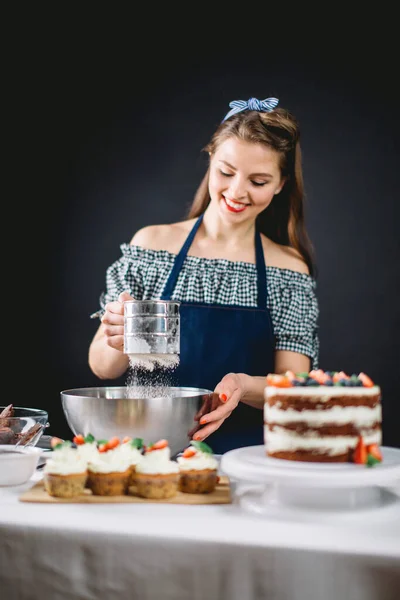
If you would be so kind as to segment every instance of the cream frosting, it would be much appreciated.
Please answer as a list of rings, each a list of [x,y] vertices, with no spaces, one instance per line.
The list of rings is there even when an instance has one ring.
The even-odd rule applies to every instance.
[[[277,426],[271,431],[266,424],[264,427],[264,439],[266,448],[268,452],[279,452],[281,451],[292,452],[300,450],[314,450],[331,455],[341,454],[356,446],[358,440],[358,436],[322,436],[313,430],[307,434],[299,434],[292,430]],[[380,430],[365,429],[360,432],[366,445],[373,444],[381,445],[382,435]]]
[[[130,442],[125,442],[120,445],[116,447],[114,451],[120,454],[128,460],[130,465],[136,465],[142,460],[143,456],[142,452],[136,448],[137,447],[132,446]]]
[[[272,397],[281,396],[301,396],[305,397],[309,400],[317,402],[325,402],[332,398],[336,398],[342,396],[371,396],[380,395],[381,391],[379,386],[365,387],[324,386],[297,386],[285,388],[281,388],[272,386],[266,386],[264,390],[264,398],[267,400]]]
[[[95,473],[104,473],[123,472],[129,469],[130,464],[129,456],[122,453],[118,450],[119,447],[105,452],[98,452],[98,456],[92,460],[88,460],[88,470]]]
[[[179,456],[177,459],[180,469],[184,471],[189,470],[205,470],[203,469],[216,470],[218,467],[218,462],[213,455],[213,454],[196,450],[196,454],[190,457],[186,458],[183,456]]]
[[[166,446],[166,447],[159,449],[147,451],[145,452],[144,456],[151,456],[160,460],[170,460],[171,452],[169,446]]]
[[[91,460],[95,460],[98,455],[99,454],[96,442],[87,442],[85,443],[77,446],[77,450],[78,454],[88,461]]]
[[[170,452],[169,447],[158,450],[153,450],[144,454],[141,461],[136,465],[136,473],[153,474],[163,474],[178,473],[180,469],[176,461],[169,460]],[[168,453],[163,451],[168,450]]]
[[[78,453],[77,449],[69,446],[65,446],[54,450],[53,451],[51,457],[46,462],[44,469],[44,473],[60,475],[65,475],[86,473],[87,469],[87,460]]]
[[[335,405],[328,409],[304,410],[299,411],[290,408],[281,410],[279,401],[272,406],[267,403],[264,404],[264,420],[268,423],[281,424],[305,422],[311,427],[323,426],[329,424],[341,425],[345,424],[356,423],[358,427],[371,427],[376,423],[380,423],[382,418],[382,412],[381,405],[377,404],[375,407],[361,406],[341,406]]]

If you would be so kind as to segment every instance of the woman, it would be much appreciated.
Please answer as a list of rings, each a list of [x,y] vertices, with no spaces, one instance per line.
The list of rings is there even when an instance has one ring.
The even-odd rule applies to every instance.
[[[181,346],[180,363],[177,374],[179,385],[213,389],[212,402],[199,411],[197,426],[189,433],[197,440],[206,440],[217,454],[233,448],[263,443],[263,392],[267,372],[307,371],[318,366],[317,304],[311,246],[305,229],[303,210],[304,195],[298,122],[288,111],[277,107],[278,99],[270,98],[261,101],[253,98],[248,101],[235,101],[205,148],[209,155],[209,168],[196,194],[187,219],[177,223],[144,227],[134,235],[129,245],[121,244],[122,257],[107,269],[107,290],[100,297],[102,322],[90,346],[89,365],[98,378],[106,379],[120,377],[128,369],[128,356],[123,353],[123,301],[130,299],[172,299],[181,301]]]

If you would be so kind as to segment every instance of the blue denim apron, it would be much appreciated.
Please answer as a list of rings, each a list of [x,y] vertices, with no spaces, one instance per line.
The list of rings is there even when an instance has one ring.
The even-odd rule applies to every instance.
[[[274,339],[272,323],[267,304],[267,290],[266,271],[261,236],[256,229],[255,240],[257,280],[257,308],[231,305],[211,304],[204,304],[196,302],[182,302],[180,306],[180,363],[175,374],[177,385],[183,387],[195,387],[213,390],[223,377],[231,372],[265,377],[268,372],[273,372],[273,361]],[[212,434],[205,440],[211,447],[215,453],[221,454],[229,450],[240,447],[263,444],[263,411],[240,402],[236,408],[216,432]],[[202,220],[202,214],[193,227],[175,260],[169,277],[165,285],[161,299],[168,300],[172,298],[180,271]]]

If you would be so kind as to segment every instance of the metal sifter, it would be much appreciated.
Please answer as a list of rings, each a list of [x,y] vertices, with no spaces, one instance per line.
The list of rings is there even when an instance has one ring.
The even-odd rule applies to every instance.
[[[168,300],[133,300],[124,302],[124,353],[137,359],[143,358],[143,360],[154,359],[168,366],[169,362],[174,363],[179,362],[180,344],[180,315],[179,310],[180,302]]]

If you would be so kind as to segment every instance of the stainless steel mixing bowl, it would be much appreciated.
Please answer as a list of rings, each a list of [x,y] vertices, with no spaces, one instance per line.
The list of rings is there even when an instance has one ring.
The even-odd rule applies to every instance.
[[[189,444],[188,432],[196,425],[194,418],[200,407],[212,392],[206,389],[183,387],[174,387],[164,388],[160,395],[151,396],[151,390],[146,389],[146,397],[126,397],[134,395],[134,391],[128,387],[93,387],[65,390],[61,392],[62,407],[69,426],[74,434],[81,434],[86,435],[90,433],[97,439],[108,439],[113,436],[123,437],[127,436],[143,438],[145,444],[149,444],[163,438],[168,439],[172,454],[179,452]]]

